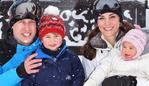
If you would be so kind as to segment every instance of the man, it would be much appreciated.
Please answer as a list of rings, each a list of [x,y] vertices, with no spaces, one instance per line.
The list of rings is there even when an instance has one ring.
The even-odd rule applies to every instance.
[[[37,47],[39,45],[39,41],[36,36],[37,34],[37,25],[38,21],[37,20],[37,16],[35,16],[39,14],[38,6],[36,6],[33,2],[25,0],[15,0],[17,1],[13,3],[8,12],[9,18],[10,16],[10,20],[9,24],[11,28],[7,30],[7,35],[6,39],[1,39],[0,42],[0,84],[3,86],[19,86],[21,81],[26,75],[38,72],[39,70],[37,67],[41,66],[41,59],[32,59],[38,54],[33,54],[32,53]],[[32,54],[32,55],[28,56],[26,55],[28,54]],[[23,51],[27,51],[26,53]]]

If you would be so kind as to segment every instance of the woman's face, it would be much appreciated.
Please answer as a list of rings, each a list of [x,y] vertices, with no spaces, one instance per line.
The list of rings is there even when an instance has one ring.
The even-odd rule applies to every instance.
[[[98,24],[99,29],[105,38],[116,36],[116,35],[119,30],[120,21],[120,17],[116,14],[112,12],[109,12],[101,14],[98,18],[97,24]]]

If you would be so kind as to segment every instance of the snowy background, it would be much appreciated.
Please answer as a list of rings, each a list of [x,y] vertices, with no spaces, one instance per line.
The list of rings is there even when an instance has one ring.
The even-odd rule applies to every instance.
[[[38,4],[39,2],[41,6],[44,10],[48,5],[52,5],[51,4],[60,8],[60,16],[64,19],[66,28],[66,34],[67,34],[65,38],[67,42],[68,47],[69,46],[76,51],[82,46],[85,44],[86,40],[86,35],[94,26],[94,20],[92,16],[91,15],[92,11],[91,10],[92,2],[93,4],[94,0],[36,0]],[[147,0],[119,0],[123,9],[124,19],[132,23],[138,24],[147,31],[149,28],[149,1]],[[0,0],[0,29],[1,27],[0,34],[0,39],[1,37],[2,31],[3,31],[8,28],[8,21],[9,21],[8,17],[7,12],[10,6],[13,2],[13,0]]]

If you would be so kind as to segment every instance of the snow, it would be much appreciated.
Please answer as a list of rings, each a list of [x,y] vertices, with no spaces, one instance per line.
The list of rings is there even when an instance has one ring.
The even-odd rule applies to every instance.
[[[124,12],[124,16],[129,19],[132,20],[133,19],[130,14],[130,10],[125,10]]]
[[[67,35],[64,39],[66,40],[66,44],[69,46],[82,46],[86,43],[87,37],[85,40],[81,40],[78,42],[73,42],[69,40],[68,36]]]
[[[148,28],[149,30],[149,9],[146,9],[146,28]]]
[[[66,78],[66,80],[71,80],[71,76],[69,75],[67,75]]]

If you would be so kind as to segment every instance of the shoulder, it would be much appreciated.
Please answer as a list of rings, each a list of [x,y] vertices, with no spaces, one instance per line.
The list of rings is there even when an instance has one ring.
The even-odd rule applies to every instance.
[[[67,57],[72,61],[78,61],[79,60],[80,62],[79,56],[71,50],[70,49],[66,49],[65,53],[66,57]]]
[[[0,51],[7,51],[11,50],[15,51],[16,46],[15,45],[11,45],[11,44],[7,42],[8,41],[4,39],[0,39]]]
[[[12,44],[7,43],[7,41],[3,39],[0,39],[0,65],[3,65],[4,64],[11,59],[11,57],[15,54],[16,50],[15,46],[11,45]]]
[[[13,48],[11,47],[15,48],[16,47],[16,43],[12,40],[6,39],[0,39],[0,48],[2,47],[6,47]]]
[[[77,57],[79,56],[74,52],[68,48],[67,48],[65,52],[68,56],[69,55]]]
[[[7,44],[5,39],[0,39],[0,44],[1,48],[2,46]]]

